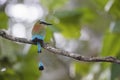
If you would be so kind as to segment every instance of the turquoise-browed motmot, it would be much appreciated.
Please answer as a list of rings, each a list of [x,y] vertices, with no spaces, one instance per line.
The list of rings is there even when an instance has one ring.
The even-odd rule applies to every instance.
[[[36,22],[33,27],[32,32],[32,41],[37,44],[38,48],[38,53],[41,53],[41,46],[43,45],[43,41],[45,37],[46,33],[45,26],[47,25],[51,25],[51,24],[44,22],[39,20],[39,21]],[[44,70],[44,67],[42,62],[40,62],[39,65],[39,70]]]

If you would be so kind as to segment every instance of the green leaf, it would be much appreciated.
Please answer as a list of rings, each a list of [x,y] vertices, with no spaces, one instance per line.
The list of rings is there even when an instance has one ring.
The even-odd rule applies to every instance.
[[[46,41],[49,42],[53,36],[53,32],[49,26],[46,30],[46,34],[44,42],[45,41],[46,43]],[[53,29],[54,29],[54,28],[53,27]]]
[[[56,16],[59,20],[60,21],[59,24],[57,24],[60,31],[66,38],[79,38],[80,36],[80,28],[81,30],[80,22],[81,12],[78,10],[71,10],[67,11],[63,11],[59,12],[59,11],[55,13],[55,18]]]
[[[95,11],[93,9],[86,7],[80,9],[82,15],[81,20],[82,24],[90,23],[94,21],[95,20],[97,16]]]
[[[49,9],[47,10],[55,10],[63,6],[68,0],[56,0],[58,1],[54,0],[40,0],[41,3]]]
[[[61,23],[68,24],[73,24],[73,23],[77,25],[80,21],[79,21],[82,15],[82,13],[79,9],[75,9],[73,10],[62,11],[58,11],[55,13],[55,17],[57,17],[60,21]]]
[[[4,12],[0,12],[0,29],[4,29],[2,28],[6,29],[7,27],[7,22],[8,18]]]
[[[112,56],[116,56],[120,50],[120,39],[119,34],[115,34],[108,32],[105,36],[103,41],[103,45],[101,55],[104,56],[109,56],[107,55]]]
[[[114,0],[114,2],[109,12],[117,19],[120,19],[120,7],[119,3],[120,1],[118,0]]]
[[[120,33],[120,21],[116,21],[114,26],[111,27],[113,27],[112,32],[115,33]]]
[[[61,34],[62,32],[63,36],[69,39],[74,38],[79,38],[80,36],[80,27],[75,25],[70,25],[60,24]]]
[[[117,56],[120,51],[120,39],[119,34],[115,34],[108,32],[107,32],[104,37],[102,48],[101,53],[100,55],[103,56]],[[101,64],[102,70],[103,70],[111,66],[111,64],[109,63],[103,63]]]
[[[78,77],[83,76],[85,76],[89,71],[89,70],[91,67],[91,63],[83,63],[75,62],[76,73],[80,76]]]
[[[120,65],[118,64],[112,64],[111,69],[111,80],[120,80]],[[118,59],[120,59],[119,55],[120,57],[120,54],[116,55],[118,56]],[[119,51],[119,53],[120,53],[120,52]]]
[[[96,6],[100,9],[104,9],[104,8],[106,4],[109,0],[103,0],[105,1],[101,0],[93,0],[97,5]]]

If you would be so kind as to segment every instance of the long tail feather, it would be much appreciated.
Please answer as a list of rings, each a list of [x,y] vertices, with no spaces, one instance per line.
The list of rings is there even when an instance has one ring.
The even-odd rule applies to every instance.
[[[37,42],[38,49],[38,53],[41,53],[41,46],[40,42]]]
[[[42,62],[39,62],[39,70],[44,70],[44,66]]]

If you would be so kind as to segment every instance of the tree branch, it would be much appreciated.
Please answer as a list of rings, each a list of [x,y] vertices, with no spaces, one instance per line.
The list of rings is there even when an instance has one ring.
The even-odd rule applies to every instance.
[[[89,62],[109,62],[113,63],[120,64],[120,60],[116,58],[111,56],[103,57],[87,57],[79,55],[80,54],[73,53],[66,51],[55,48],[46,43],[44,43],[44,45],[42,47],[47,50],[55,54],[57,54],[69,57],[80,61]],[[24,43],[30,44],[34,44],[35,45],[35,43],[34,43],[30,40],[28,40],[24,38],[22,38],[14,37],[6,33],[5,31],[1,30],[0,31],[0,36],[6,39],[13,41]]]

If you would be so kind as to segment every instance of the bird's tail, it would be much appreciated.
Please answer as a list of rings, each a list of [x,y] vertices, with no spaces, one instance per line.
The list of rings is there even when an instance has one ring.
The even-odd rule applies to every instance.
[[[38,53],[41,53],[41,46],[40,42],[37,42],[38,49]]]
[[[39,70],[44,70],[44,66],[42,62],[39,62]]]

